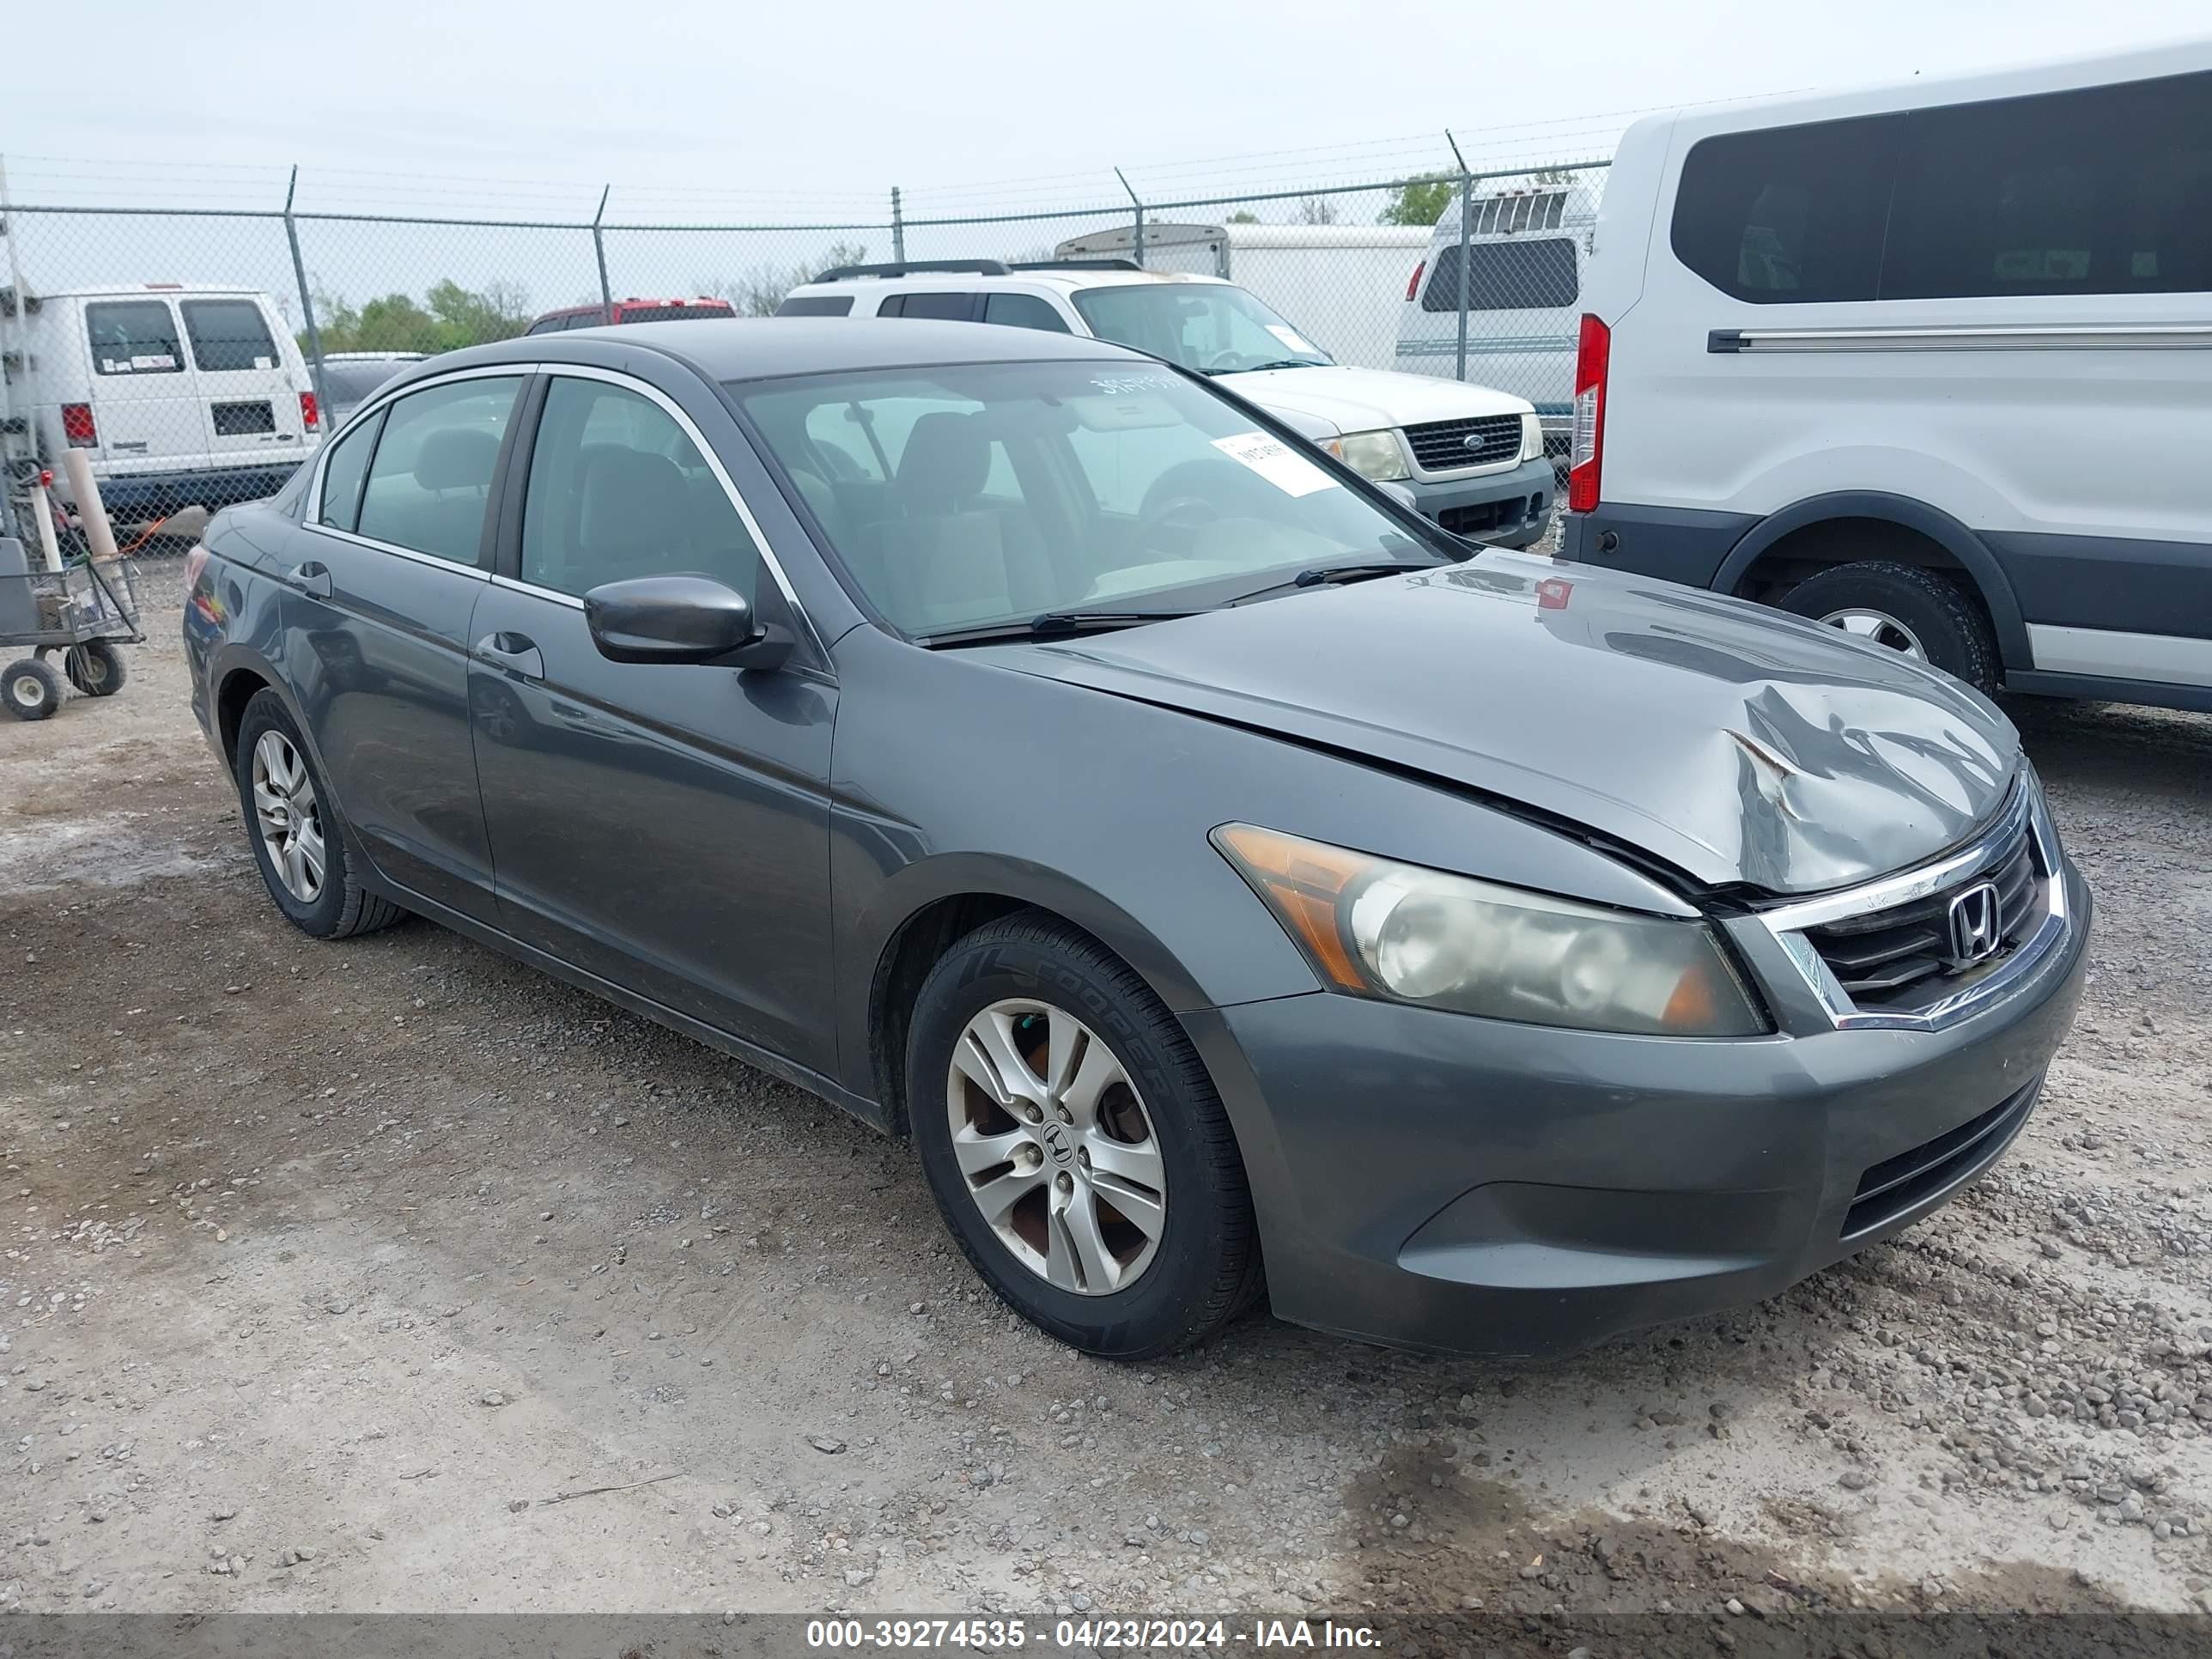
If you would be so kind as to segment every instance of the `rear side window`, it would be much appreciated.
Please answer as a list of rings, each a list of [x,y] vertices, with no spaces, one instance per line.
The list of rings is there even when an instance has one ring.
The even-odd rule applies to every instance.
[[[362,535],[466,566],[477,563],[489,487],[521,378],[503,376],[454,381],[397,398],[389,407],[362,495],[357,527]]]
[[[1886,299],[2033,295],[2161,293],[2212,289],[2212,74],[1929,110],[1913,117],[1913,141],[1899,171],[1881,296]]]
[[[1576,246],[1571,239],[1547,238],[1536,240],[1471,244],[1468,251],[1468,307],[1475,312],[1570,307],[1576,303],[1578,294]],[[1436,252],[1432,273],[1421,298],[1424,311],[1456,312],[1460,305],[1460,246],[1450,242]]]
[[[1672,246],[1681,263],[1723,292],[1755,304],[1869,301],[1877,296],[1892,179],[1905,116],[1881,116],[1720,136],[1698,141],[1684,161],[1672,226]]]
[[[779,307],[775,313],[778,317],[794,316],[842,317],[849,315],[854,302],[851,295],[796,295],[786,299]]]
[[[88,303],[84,309],[94,373],[104,375],[182,372],[184,365],[176,322],[168,303],[159,300]]]
[[[196,368],[205,373],[273,369],[279,366],[277,349],[258,305],[242,300],[184,301],[180,307]]]
[[[966,293],[910,293],[889,299],[878,308],[878,315],[897,315],[910,319],[928,319],[947,320],[973,320],[975,295]]]
[[[1012,292],[995,292],[986,295],[983,322],[1027,328],[1042,331],[1073,332],[1066,322],[1049,302],[1036,295]]]
[[[322,524],[349,532],[356,529],[362,483],[383,416],[377,415],[370,416],[331,448],[324,468],[318,516]]]

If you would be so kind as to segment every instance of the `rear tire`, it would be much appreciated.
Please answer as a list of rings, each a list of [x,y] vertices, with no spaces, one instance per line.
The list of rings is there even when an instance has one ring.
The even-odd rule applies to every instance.
[[[907,1059],[907,1112],[925,1175],[946,1223],[972,1266],[1012,1309],[1071,1346],[1104,1358],[1136,1360],[1194,1345],[1253,1304],[1263,1286],[1259,1243],[1248,1183],[1231,1126],[1206,1072],[1181,1026],[1136,974],[1098,944],[1032,910],[992,923],[957,942],[931,971],[916,1000]],[[1015,1088],[985,1087],[984,1079],[1013,1081]]]
[[[1824,569],[1793,588],[1780,604],[1784,611],[1890,645],[1948,672],[1986,696],[1995,696],[2002,682],[2002,662],[1990,620],[1975,599],[1944,574],[1924,567],[1888,561],[1864,561]]]
[[[313,762],[293,719],[275,690],[264,689],[250,700],[240,720],[235,748],[235,773],[246,830],[264,883],[276,906],[302,932],[319,939],[340,939],[386,928],[404,917],[400,907],[362,887],[352,866],[338,805]]]
[[[19,659],[0,672],[0,698],[16,718],[27,721],[43,720],[55,714],[63,698],[60,677],[45,661],[33,658]]]
[[[69,649],[64,663],[70,683],[86,696],[101,697],[111,696],[121,688],[126,678],[125,662],[120,653],[108,641],[96,640]]]

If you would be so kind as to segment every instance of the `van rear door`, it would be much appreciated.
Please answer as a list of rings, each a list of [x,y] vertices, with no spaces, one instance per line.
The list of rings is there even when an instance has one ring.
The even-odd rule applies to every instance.
[[[88,382],[96,441],[90,454],[102,478],[201,469],[209,465],[207,422],[200,404],[198,387],[185,352],[175,309],[167,297],[149,295],[115,299],[87,299],[83,303],[83,326],[89,357]]]
[[[300,459],[310,447],[300,393],[306,388],[295,383],[259,297],[245,295],[180,298],[179,304],[203,403],[208,448],[215,467],[276,465]]]

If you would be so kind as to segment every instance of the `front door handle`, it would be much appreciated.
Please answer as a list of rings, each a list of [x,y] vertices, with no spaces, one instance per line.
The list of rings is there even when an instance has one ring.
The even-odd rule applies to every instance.
[[[331,592],[331,582],[329,568],[319,561],[309,560],[292,568],[288,574],[288,579],[312,597],[328,598]]]
[[[544,677],[543,657],[532,640],[518,633],[502,631],[486,635],[477,642],[475,651],[479,657],[529,680],[541,680]]]

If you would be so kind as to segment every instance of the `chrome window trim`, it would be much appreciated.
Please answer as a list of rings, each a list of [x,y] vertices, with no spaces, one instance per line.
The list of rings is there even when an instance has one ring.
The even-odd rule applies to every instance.
[[[548,376],[586,379],[613,385],[646,398],[673,419],[704,459],[754,543],[755,549],[792,613],[825,665],[829,659],[828,651],[763,531],[711,443],[688,415],[665,393],[632,375],[586,364],[549,363],[539,366],[538,372]],[[539,595],[563,599],[581,610],[581,600],[515,579],[499,578],[499,585]]]
[[[463,563],[349,532],[318,521],[304,526],[319,535],[327,536],[429,568],[465,576],[478,581],[489,581],[491,573],[475,562]]]
[[[490,585],[498,588],[552,602],[580,611],[585,608],[580,598],[494,573],[489,575]]]
[[[2074,925],[2066,892],[2063,856],[2039,783],[2031,769],[2023,768],[2010,799],[1997,818],[1967,846],[1933,863],[1844,892],[1755,912],[1755,920],[1769,930],[1836,1030],[1942,1030],[2012,994],[2069,936]],[[2034,931],[2001,965],[1980,978],[1918,1011],[1862,1010],[1842,986],[1802,930],[1887,908],[1945,890],[1992,866],[2018,835],[2025,820],[2045,898],[2045,915]]]

